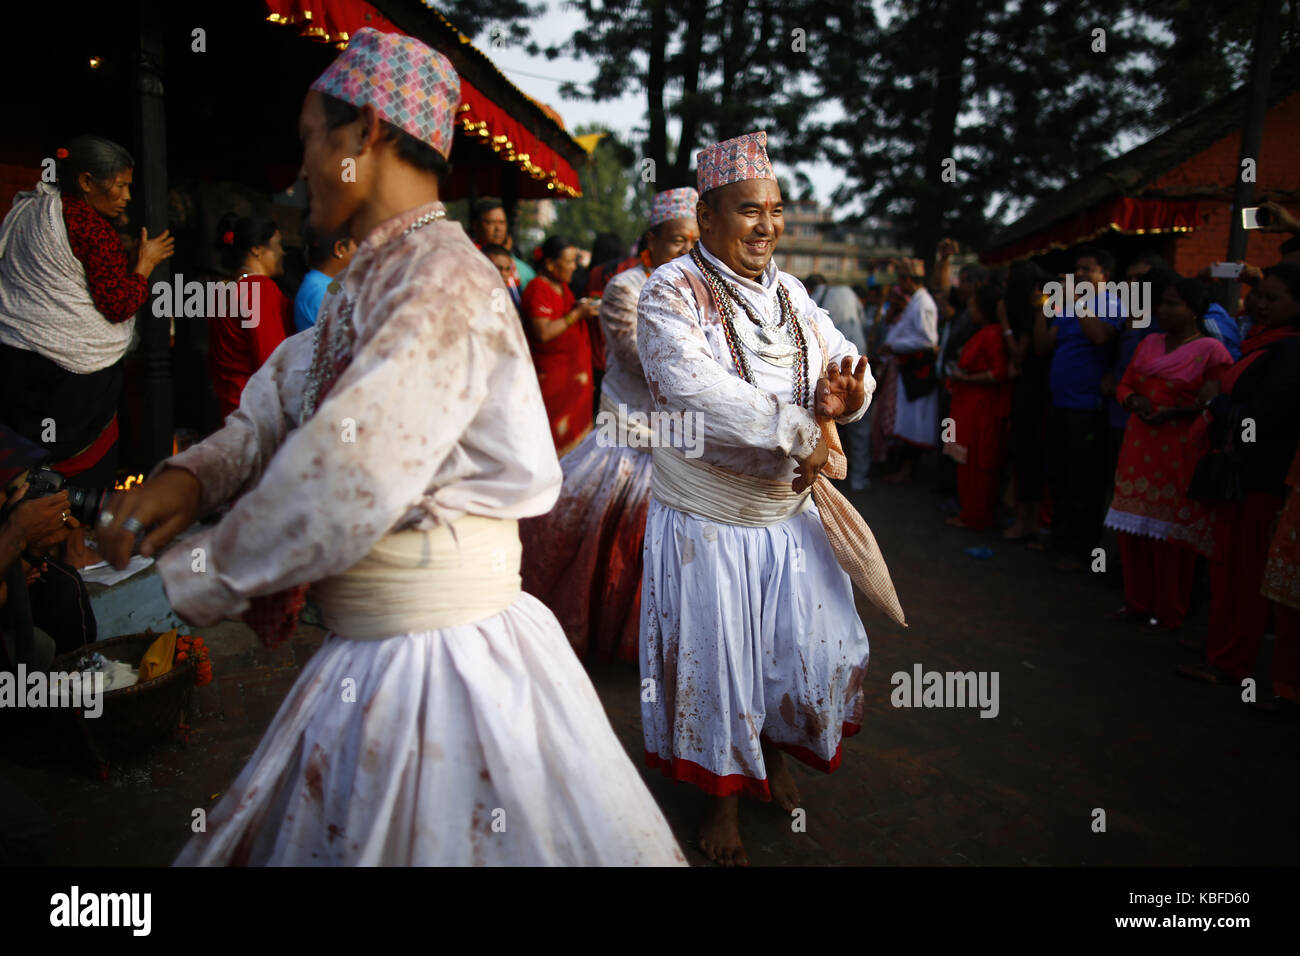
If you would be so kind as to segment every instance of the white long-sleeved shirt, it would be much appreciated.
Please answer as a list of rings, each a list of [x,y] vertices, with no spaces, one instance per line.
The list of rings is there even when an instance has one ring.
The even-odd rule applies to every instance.
[[[820,440],[820,429],[812,412],[793,403],[793,368],[776,366],[748,350],[746,356],[756,384],[752,385],[741,378],[730,353],[720,315],[713,304],[702,273],[688,254],[658,268],[645,284],[638,303],[637,350],[656,411],[699,413],[703,427],[702,460],[744,474],[783,480],[792,480],[797,459],[811,455]],[[817,323],[832,363],[851,355],[856,366],[858,352],[834,326],[828,314],[812,302],[801,282],[770,264],[757,281],[738,276],[701,245],[700,253],[736,287],[759,316],[766,318],[777,315],[777,283],[784,283],[808,344],[811,371],[809,389],[813,394],[822,369],[822,354],[809,323]],[[868,370],[865,401],[856,411],[837,420],[842,425],[860,419],[865,413],[876,385]],[[735,321],[749,322],[742,313]]]
[[[562,479],[526,338],[497,271],[474,247],[457,223],[440,220],[401,237],[402,229],[439,204],[431,204],[396,216],[377,227],[358,248],[337,292],[326,294],[318,323],[324,336],[336,327],[344,300],[353,300],[354,355],[312,417],[300,423],[315,330],[307,330],[286,340],[246,385],[239,407],[214,436],[163,463],[193,472],[202,486],[202,512],[240,495],[223,521],[164,554],[158,564],[172,607],[200,626],[246,610],[249,599],[346,571],[390,530],[432,528],[468,514],[515,519],[546,513],[556,500]],[[194,548],[203,548],[203,571],[195,571]]]

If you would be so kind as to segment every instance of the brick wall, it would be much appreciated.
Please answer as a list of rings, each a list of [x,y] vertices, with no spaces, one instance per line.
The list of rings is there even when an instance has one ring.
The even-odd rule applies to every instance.
[[[1201,223],[1194,232],[1180,235],[1176,241],[1171,266],[1184,275],[1195,275],[1206,263],[1223,260],[1226,256],[1231,214],[1230,191],[1239,174],[1240,130],[1234,132],[1159,178],[1151,186],[1156,189],[1176,191],[1198,187],[1217,187],[1226,190],[1224,199],[1199,199]],[[1300,195],[1300,91],[1276,105],[1266,116],[1255,186],[1257,195],[1284,193],[1294,197]],[[1250,231],[1247,238],[1246,260],[1263,267],[1276,261],[1285,235]],[[1295,213],[1300,213],[1300,199],[1289,199],[1285,204]]]

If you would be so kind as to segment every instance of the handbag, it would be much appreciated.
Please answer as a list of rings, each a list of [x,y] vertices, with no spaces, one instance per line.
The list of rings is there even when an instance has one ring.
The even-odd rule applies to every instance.
[[[1234,408],[1230,414],[1229,425],[1225,432],[1225,440],[1222,448],[1212,449],[1200,458],[1193,472],[1185,497],[1192,500],[1214,503],[1225,503],[1242,501],[1245,497],[1241,473],[1241,461],[1234,449],[1232,436],[1239,433],[1237,426],[1239,411]]]

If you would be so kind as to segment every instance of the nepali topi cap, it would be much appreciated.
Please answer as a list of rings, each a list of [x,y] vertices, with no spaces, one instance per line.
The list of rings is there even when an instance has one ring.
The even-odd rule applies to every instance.
[[[739,136],[707,147],[697,154],[697,184],[700,194],[734,182],[754,179],[776,179],[766,152],[767,135],[765,131],[758,131]]]
[[[355,32],[345,51],[310,85],[312,89],[358,107],[370,104],[380,118],[448,157],[452,147],[455,114],[460,102],[460,79],[447,58],[415,38],[400,34],[383,33],[368,27]]]
[[[663,222],[674,219],[695,219],[699,195],[696,189],[688,187],[660,191],[651,199],[648,227],[653,227]]]

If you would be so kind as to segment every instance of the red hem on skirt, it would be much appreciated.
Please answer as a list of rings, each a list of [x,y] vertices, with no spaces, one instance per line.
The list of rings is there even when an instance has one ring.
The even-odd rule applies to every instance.
[[[751,778],[741,774],[717,775],[695,762],[681,758],[661,758],[658,754],[646,750],[644,756],[648,768],[659,768],[664,775],[678,782],[692,783],[714,797],[745,796],[765,801],[771,801],[770,789],[766,779]],[[841,739],[832,758],[828,761],[803,746],[772,741],[775,746],[809,766],[826,773],[831,773],[840,766],[842,758],[842,739],[860,733],[861,725],[844,722],[842,726]]]

